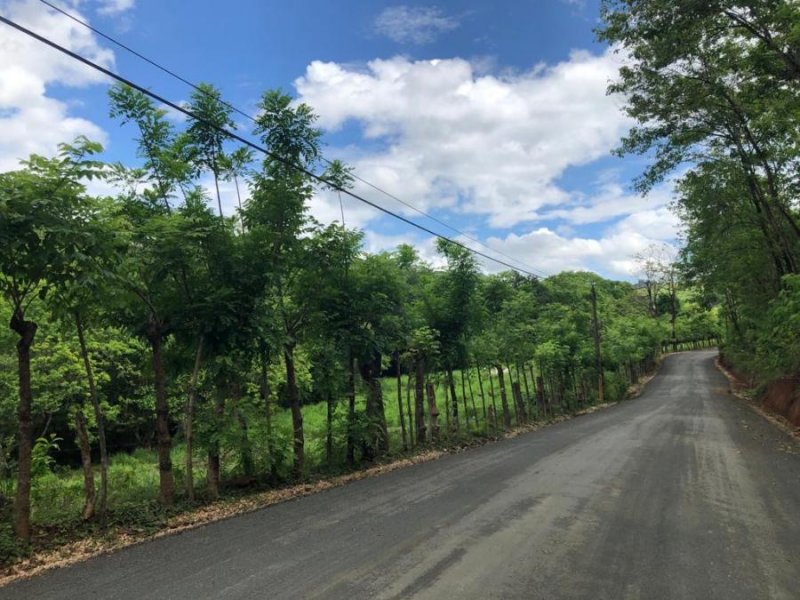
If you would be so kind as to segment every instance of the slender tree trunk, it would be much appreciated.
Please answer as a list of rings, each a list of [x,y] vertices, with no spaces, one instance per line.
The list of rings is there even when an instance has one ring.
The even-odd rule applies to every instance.
[[[595,285],[592,283],[591,290],[592,317],[595,359],[595,365],[597,374],[598,400],[600,404],[604,403],[605,389],[605,380],[601,348],[601,335],[597,309],[597,295]]]
[[[536,397],[537,392],[535,387],[536,383],[536,379],[534,371],[533,362],[527,364],[528,369],[528,373],[530,376],[530,384],[533,395],[531,398],[531,404],[532,409],[535,403],[538,405],[538,397]],[[538,413],[540,409],[537,407],[536,413],[538,418]],[[534,418],[533,415],[533,410],[532,411],[532,418]]]
[[[85,335],[80,311],[75,311],[75,322],[79,340],[80,350],[90,394],[90,399],[94,412],[97,430],[100,456],[100,477],[101,481],[99,498],[97,504],[98,511],[101,516],[105,514],[107,507],[109,458],[108,456],[104,414],[96,384]]]
[[[524,368],[521,368],[518,361],[515,365],[517,376],[517,382],[520,386],[520,396],[521,402],[525,415],[525,419],[527,422],[528,417],[530,397],[529,388],[526,374]],[[522,385],[524,381],[525,397],[522,396]]]
[[[514,393],[514,383],[512,371],[510,364],[506,367],[508,379],[508,385],[506,386],[510,393],[510,398],[509,409],[513,408],[512,423],[515,422],[519,424],[520,418],[519,413],[519,409],[517,403],[516,397]]]
[[[442,388],[444,399],[445,430],[448,435],[450,434],[452,428],[450,415],[451,415],[449,394],[447,382],[445,380],[445,384]],[[440,376],[437,372],[436,378],[435,387],[439,387],[440,381]],[[446,380],[446,374],[445,377]]]
[[[333,395],[330,390],[327,390],[326,395],[326,462],[329,468],[332,467],[333,461],[333,420],[334,406]]]
[[[253,457],[252,448],[249,438],[249,430],[247,420],[241,409],[237,408],[236,413],[236,417],[239,425],[241,438],[240,443],[241,462],[243,474],[248,478],[253,478],[255,473],[255,466]]]
[[[260,359],[261,379],[260,385],[261,391],[261,395],[264,406],[266,420],[267,436],[267,450],[269,455],[270,475],[274,482],[277,477],[277,466],[275,458],[274,439],[273,433],[272,416],[271,393],[268,374],[269,366],[269,347],[262,339],[261,348],[261,361]]]
[[[242,390],[240,382],[236,380],[231,387],[231,394],[233,413],[239,427],[239,446],[242,470],[243,474],[246,478],[252,478],[255,472],[255,468],[252,451],[252,447],[250,443],[248,426],[246,418],[240,407],[240,402],[242,395]]]
[[[303,418],[298,388],[297,387],[294,357],[294,344],[284,344],[284,354],[286,370],[287,384],[287,392],[291,408],[293,429],[293,450],[294,454],[293,465],[293,477],[297,480],[302,478],[304,470],[304,441]]]
[[[406,387],[406,413],[408,416],[408,426],[409,446],[413,448],[416,443],[414,432],[415,428],[412,424],[412,415],[416,415],[412,409],[411,398],[411,372],[409,372],[407,376]]]
[[[522,382],[524,383],[525,397],[530,403],[531,396],[527,373],[526,372],[524,364],[521,369],[522,377]],[[520,372],[520,367],[517,363],[518,379],[519,382],[520,378],[519,374]]]
[[[488,425],[487,418],[487,410],[483,385],[480,367],[476,365],[475,369],[476,371],[479,387],[479,393],[481,398],[483,418],[484,418],[484,423]]]
[[[469,394],[472,407],[473,411],[474,423],[476,430],[479,429],[479,424],[478,413],[475,401],[475,397],[471,380],[468,376],[468,382]],[[464,385],[464,371],[466,368],[461,372],[462,384],[462,389]],[[466,392],[463,393],[466,399]]]
[[[676,329],[677,309],[677,303],[676,286],[674,280],[674,276],[670,274],[670,286],[671,308],[671,313],[670,317],[671,325],[671,329],[673,344],[677,343]]]
[[[544,383],[544,378],[540,374],[536,379],[536,384],[537,400],[540,412],[546,417],[548,413],[547,408],[545,396]]]
[[[464,375],[464,371],[462,368],[461,373],[462,401],[463,405],[465,422],[465,428],[469,430],[469,421],[468,404],[466,388]]]
[[[174,483],[171,456],[171,438],[169,428],[169,409],[167,397],[165,376],[162,353],[162,328],[156,323],[151,321],[148,328],[148,340],[151,346],[155,388],[157,438],[160,482],[160,488],[159,501],[166,506],[171,506],[174,501]]]
[[[492,414],[491,417],[493,428],[494,433],[496,434],[498,428],[496,398],[494,386],[494,381],[492,377],[491,371],[491,367],[489,367],[490,390],[491,398],[491,405],[490,410]]]
[[[240,225],[243,232],[245,229],[243,217],[243,209],[238,178],[237,174],[234,171],[233,176],[237,198],[239,211]]]
[[[402,385],[401,376],[400,353],[396,352],[396,373],[397,395],[397,399],[399,415],[401,427],[402,442],[404,451],[407,451],[409,446],[407,438],[405,421],[402,398]]]
[[[419,354],[415,354],[414,360],[415,368],[415,420],[417,444],[421,445],[426,443],[426,427],[424,415],[425,411],[424,406],[424,358]]]
[[[458,397],[457,397],[452,368],[448,366],[446,370],[446,384],[449,388],[452,413],[452,426],[455,432],[459,432],[460,429],[458,403]]]
[[[224,383],[218,382],[215,392],[215,401],[213,413],[213,429],[207,455],[207,481],[209,497],[212,499],[218,499],[220,494],[221,480],[220,443],[220,438],[223,426],[225,406],[225,398],[226,392]]]
[[[347,441],[346,456],[347,464],[351,466],[355,465],[355,412],[356,402],[355,363],[352,349],[350,349],[348,355],[348,418]]]
[[[218,170],[216,166],[216,159],[213,162],[213,168],[212,168],[215,186],[216,191],[216,195],[218,202],[219,216],[222,220],[223,214],[221,201],[221,197],[218,180],[218,176],[217,172]]]
[[[96,499],[96,492],[92,464],[90,443],[86,418],[81,408],[78,408],[75,415],[75,421],[78,445],[80,450],[81,460],[84,482],[84,493],[85,499],[82,514],[83,520],[89,520],[93,518],[95,513]]]
[[[189,384],[189,391],[186,405],[184,431],[186,448],[185,469],[187,499],[191,502],[195,502],[195,493],[193,473],[193,427],[194,413],[197,402],[197,383],[202,362],[202,357],[204,341],[202,335],[198,341],[195,354],[194,364]]]
[[[517,409],[517,424],[520,425],[524,424],[527,420],[527,416],[522,395],[520,383],[519,381],[513,381],[511,384],[512,394],[514,398]]]
[[[440,431],[438,420],[439,413],[435,398],[435,391],[433,383],[428,382],[427,387],[427,392],[429,407],[429,419],[431,434],[431,439],[432,443],[436,443],[439,441]]]
[[[498,383],[500,390],[501,403],[503,412],[503,419],[504,427],[508,429],[511,427],[511,419],[507,397],[503,369],[502,365],[498,364],[497,363],[496,368],[498,375]]]

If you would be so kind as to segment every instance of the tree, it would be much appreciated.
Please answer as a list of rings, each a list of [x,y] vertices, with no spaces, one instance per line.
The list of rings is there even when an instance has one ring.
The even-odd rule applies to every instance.
[[[98,439],[100,462],[100,477],[101,481],[99,498],[95,497],[87,423],[82,407],[77,406],[75,417],[80,440],[87,495],[83,516],[87,520],[93,517],[96,510],[104,516],[107,508],[109,459],[107,446],[106,419],[87,338],[93,322],[100,319],[113,287],[106,274],[112,270],[118,258],[118,247],[114,231],[117,224],[105,203],[92,199],[91,209],[95,219],[82,225],[90,236],[91,244],[81,253],[71,280],[60,285],[50,297],[50,309],[56,319],[75,331]]]
[[[251,188],[251,198],[245,210],[244,222],[248,230],[255,229],[253,236],[270,241],[264,249],[263,263],[268,269],[267,297],[280,323],[282,340],[282,352],[286,369],[287,387],[293,419],[294,475],[298,478],[302,476],[304,465],[304,439],[301,403],[297,386],[294,354],[301,331],[308,323],[308,310],[297,286],[301,281],[300,276],[307,274],[306,267],[316,264],[307,238],[301,237],[307,230],[306,203],[313,191],[308,175],[299,169],[312,169],[319,157],[319,140],[321,133],[314,125],[317,117],[307,105],[292,106],[291,97],[276,91],[267,91],[259,104],[260,111],[255,131],[271,153],[264,159],[262,172],[255,176]]]
[[[160,204],[168,214],[171,210],[171,203],[177,191],[185,196],[193,167],[187,157],[185,143],[177,138],[173,127],[166,118],[166,111],[157,108],[146,95],[124,84],[116,84],[109,90],[110,108],[110,116],[120,120],[123,125],[130,122],[136,125],[140,134],[137,140],[139,155],[144,159],[143,172],[146,176],[148,185],[139,192],[143,199],[154,204]],[[124,174],[125,169],[118,169]]]
[[[465,363],[465,337],[477,311],[475,300],[478,281],[478,271],[474,256],[468,249],[439,238],[437,242],[437,250],[447,261],[447,270],[434,280],[426,300],[428,318],[430,327],[438,332],[448,385],[450,392],[453,426],[458,431],[459,421],[458,400],[452,370]],[[466,418],[466,401],[464,397],[465,413]]]
[[[797,55],[786,47],[797,34],[790,20],[800,18],[800,10],[786,2],[762,3],[757,7],[734,0],[720,0],[710,3],[695,3],[677,12],[673,3],[663,0],[606,0],[603,4],[604,25],[599,32],[601,38],[621,47],[634,59],[620,70],[620,78],[608,90],[626,95],[626,111],[638,123],[623,140],[619,153],[644,153],[654,150],[655,159],[639,181],[644,192],[678,165],[687,162],[702,163],[715,160],[721,154],[733,157],[746,183],[745,193],[752,204],[780,276],[797,271],[800,224],[792,208],[790,191],[797,176],[785,168],[799,152],[796,137],[797,115],[790,107],[796,105],[799,82],[792,68]],[[775,78],[788,79],[788,85],[775,85]]]
[[[372,459],[389,451],[389,439],[380,378],[383,368],[383,358],[396,350],[402,337],[404,288],[401,273],[390,254],[369,255],[354,263],[351,271],[353,295],[352,313],[355,320],[352,339],[353,351],[366,391],[366,413],[368,425],[368,435],[365,446],[366,459]]]
[[[249,166],[253,161],[252,153],[249,148],[239,147],[227,156],[225,176],[233,179],[236,191],[240,220],[242,217],[243,206],[240,187],[240,179],[245,177],[249,171]]]
[[[27,309],[35,297],[41,298],[73,278],[76,260],[93,241],[82,225],[92,221],[82,181],[100,176],[101,165],[89,157],[101,150],[100,146],[80,137],[72,146],[62,145],[56,158],[50,159],[35,155],[23,163],[23,170],[0,175],[0,289],[13,310],[9,327],[19,336],[17,345],[19,392],[18,421],[18,474],[15,507],[15,534],[24,543],[29,543],[31,534],[30,509],[32,434],[31,408],[33,400],[31,376],[31,350],[38,327],[37,323],[27,318]]]
[[[220,91],[210,84],[200,83],[192,93],[188,109],[191,114],[189,127],[180,141],[186,144],[190,159],[187,164],[194,165],[198,172],[207,169],[213,176],[220,219],[223,214],[219,183],[220,178],[229,171],[235,177],[249,160],[249,153],[245,150],[231,157],[225,155],[223,146],[227,136],[222,130],[235,130],[236,126],[231,117],[232,107],[222,100]]]

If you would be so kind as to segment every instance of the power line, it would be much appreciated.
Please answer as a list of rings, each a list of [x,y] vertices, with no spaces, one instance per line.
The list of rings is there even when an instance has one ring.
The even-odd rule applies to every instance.
[[[531,266],[511,256],[493,248],[477,238],[473,237],[430,214],[425,212],[404,200],[364,179],[353,173],[352,175],[355,179],[396,201],[406,206],[463,237],[480,245],[488,249],[497,254],[524,266],[534,272],[536,272]],[[545,275],[539,274],[540,277],[546,277]]]
[[[129,46],[111,36],[96,28],[90,24],[58,6],[53,4],[47,0],[40,0],[40,2],[84,27],[156,68],[196,90],[197,91],[205,94],[207,91],[173,71],[142,54]],[[245,117],[256,123],[256,119],[249,114],[219,97],[220,102],[238,114]]]
[[[181,113],[216,130],[229,138],[237,141],[311,178],[397,219],[428,234],[451,243],[481,257],[538,279],[539,274],[517,267],[469,247],[458,241],[438,233],[405,217],[377,204],[314,173],[305,167],[275,153],[235,133],[199,117],[189,110],[100,65],[21,25],[12,20],[0,15],[0,21],[21,32],[87,66]]]
[[[198,85],[159,63],[93,26],[87,22],[47,0],[40,0],[40,2],[126,51],[202,94],[206,94],[209,92]],[[470,241],[476,243],[492,252],[518,264],[541,277],[546,277],[524,262],[490,246],[476,237],[471,236],[446,222],[428,213],[408,202],[357,175],[356,173],[351,173],[354,179],[440,225]],[[218,101],[236,113],[257,124],[256,118],[221,98],[217,98]],[[322,161],[329,165],[333,164],[331,160],[321,157]]]

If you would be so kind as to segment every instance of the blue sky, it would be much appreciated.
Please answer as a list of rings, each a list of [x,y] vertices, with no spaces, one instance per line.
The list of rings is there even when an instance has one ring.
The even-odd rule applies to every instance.
[[[325,156],[350,162],[360,176],[545,274],[565,269],[590,269],[615,278],[631,278],[632,256],[652,243],[675,241],[677,223],[666,206],[671,197],[668,184],[642,199],[629,189],[631,180],[643,167],[641,158],[612,158],[610,151],[630,124],[621,111],[621,101],[604,93],[624,57],[594,40],[599,8],[596,0],[555,0],[476,2],[299,1],[288,3],[250,0],[171,2],[147,0],[66,0],[59,5],[191,80],[215,83],[230,102],[251,113],[262,91],[279,87],[315,107],[325,131]],[[106,144],[106,158],[136,165],[134,131],[108,119],[105,80],[6,29],[0,31],[0,126],[6,134],[0,142],[0,169],[13,168],[14,160],[31,152],[52,153],[56,144],[83,133]],[[187,99],[190,89],[57,14],[36,0],[0,0],[1,12],[177,102]],[[424,257],[435,262],[432,242],[423,235],[348,198],[345,203],[347,225],[364,227],[370,250],[389,248],[402,241],[416,243]],[[455,234],[362,185],[356,190],[370,199],[450,235]],[[311,203],[311,212],[323,222],[339,218],[338,198],[321,192]],[[224,188],[226,207],[233,210],[233,189]]]

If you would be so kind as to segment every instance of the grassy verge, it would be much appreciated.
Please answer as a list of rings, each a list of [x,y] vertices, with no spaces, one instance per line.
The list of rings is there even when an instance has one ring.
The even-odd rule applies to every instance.
[[[277,486],[267,479],[258,479],[242,489],[236,486],[237,462],[233,453],[223,457],[228,482],[221,499],[211,502],[201,496],[193,505],[179,496],[177,503],[168,509],[159,505],[155,497],[158,486],[157,460],[154,450],[143,450],[113,456],[109,473],[109,511],[103,521],[84,522],[79,517],[82,500],[82,479],[79,471],[72,469],[46,473],[37,477],[34,483],[33,505],[34,535],[31,547],[23,553],[13,545],[10,530],[0,531],[0,585],[52,568],[59,567],[127,546],[268,506],[289,499],[311,494],[356,480],[385,473],[506,437],[512,437],[609,406],[614,403],[581,407],[545,418],[535,414],[534,422],[506,431],[493,431],[491,425],[480,421],[483,406],[476,404],[480,427],[463,427],[460,435],[452,435],[435,447],[429,445],[406,452],[396,450],[379,464],[361,465],[355,471],[347,469],[341,455],[330,465],[326,464],[324,453],[326,418],[324,405],[308,406],[303,409],[306,424],[308,479],[300,484]],[[384,382],[392,448],[402,448],[396,396],[396,381]],[[173,450],[177,488],[181,490],[185,448],[178,443]],[[289,436],[291,424],[287,410],[275,416],[279,435]],[[195,480],[201,483],[205,477],[202,458],[196,457]],[[5,481],[6,497],[12,497],[13,482]],[[337,436],[343,435],[341,414],[337,419]],[[629,398],[639,394],[640,388],[632,387],[628,392]],[[474,420],[471,405],[468,417]],[[254,439],[259,433],[257,428],[252,432]]]

